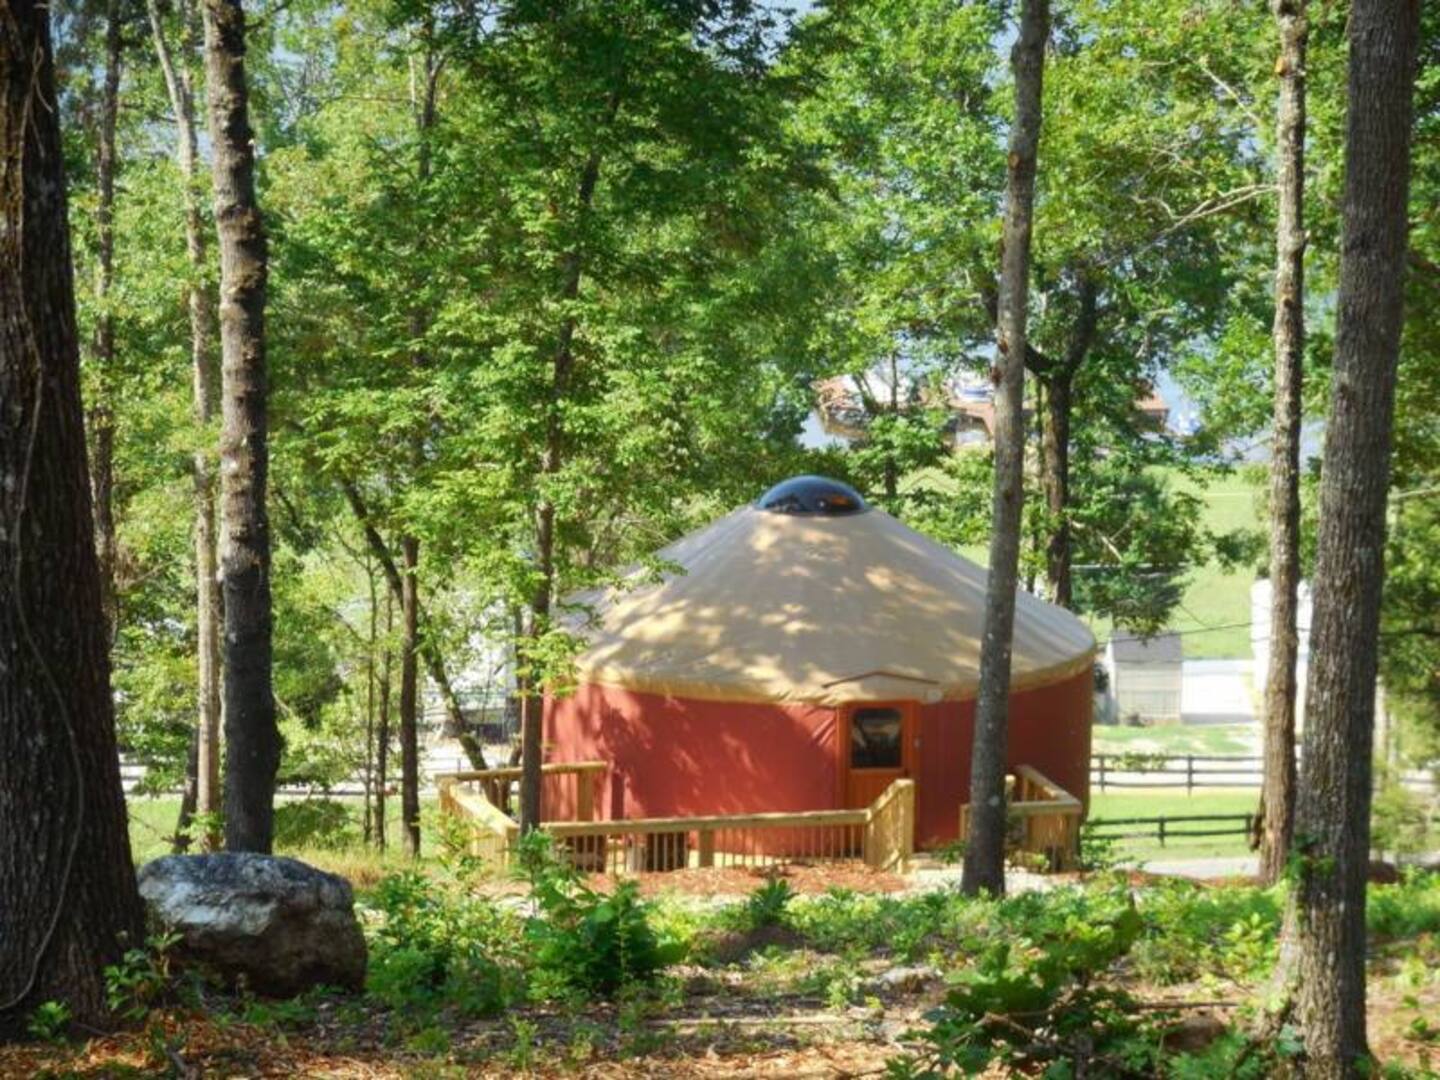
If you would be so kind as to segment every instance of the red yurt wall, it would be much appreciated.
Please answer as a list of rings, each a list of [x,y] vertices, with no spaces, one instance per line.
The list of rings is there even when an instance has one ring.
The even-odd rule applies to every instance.
[[[597,796],[597,813],[606,818],[662,817],[824,809],[837,807],[836,709],[827,706],[733,703],[676,698],[590,684],[563,699],[546,701],[545,734],[548,761],[605,760],[611,767]],[[1092,679],[1089,668],[1063,682],[1013,695],[1010,717],[1009,761],[1031,765],[1080,798],[1088,799]],[[968,792],[974,700],[923,705],[920,717],[917,842],[925,847],[955,838],[959,807]],[[574,814],[572,787],[547,783],[545,818],[558,821]]]

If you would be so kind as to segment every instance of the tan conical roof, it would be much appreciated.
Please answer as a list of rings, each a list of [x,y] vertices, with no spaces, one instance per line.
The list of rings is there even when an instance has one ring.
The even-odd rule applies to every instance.
[[[846,515],[786,514],[745,507],[665,548],[658,557],[683,568],[657,584],[571,599],[592,605],[593,617],[581,629],[589,644],[577,661],[579,680],[698,699],[833,704],[859,700],[971,698],[977,690],[987,574],[981,567],[919,534],[878,509]],[[1070,612],[1020,591],[1015,616],[1012,688],[1021,689],[1051,683],[1085,670],[1092,662],[1096,642],[1087,627]]]

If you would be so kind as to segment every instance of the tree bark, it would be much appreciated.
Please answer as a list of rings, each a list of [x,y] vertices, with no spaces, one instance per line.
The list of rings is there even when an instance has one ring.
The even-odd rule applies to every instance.
[[[1274,884],[1282,876],[1292,841],[1296,774],[1295,749],[1296,669],[1298,654],[1297,606],[1300,575],[1300,489],[1299,484],[1304,338],[1304,255],[1306,244],[1303,215],[1307,23],[1305,0],[1275,0],[1273,8],[1280,44],[1277,120],[1277,259],[1274,292],[1274,407],[1270,480],[1270,568],[1271,602],[1268,665],[1265,698],[1264,765],[1261,805],[1262,820],[1259,871],[1264,884]]]
[[[399,706],[401,762],[401,796],[403,831],[407,854],[418,859],[420,852],[419,788],[419,723],[421,706],[418,667],[420,648],[419,539],[407,530],[400,539],[403,568],[400,597],[402,610],[401,683]],[[417,83],[415,61],[411,61],[411,101],[415,116],[417,143],[417,183],[422,190],[431,177],[429,136],[435,122],[438,79],[441,66],[430,44],[427,25],[422,89]],[[429,320],[425,311],[417,307],[411,314],[410,329],[413,340],[421,340]],[[417,473],[424,464],[423,435],[417,431],[410,439],[411,462]],[[411,356],[411,366],[422,371],[429,363],[423,350],[416,349]]]
[[[1042,455],[1043,462],[1042,481],[1051,526],[1045,549],[1046,576],[1049,595],[1053,603],[1068,608],[1073,606],[1071,532],[1068,515],[1069,501],[1069,456],[1070,424],[1073,405],[1074,372],[1067,369],[1042,382],[1044,387],[1045,415]]]
[[[108,640],[113,644],[118,622],[118,609],[115,577],[117,548],[113,501],[114,483],[114,417],[112,388],[115,353],[115,322],[110,307],[113,281],[114,241],[113,219],[116,163],[116,134],[122,61],[119,0],[109,0],[106,6],[105,61],[97,161],[97,268],[95,290],[97,313],[91,352],[98,371],[98,395],[89,415],[93,447],[91,482],[95,521],[95,540],[100,572],[101,594]]]
[[[107,1010],[102,968],[141,940],[143,921],[130,850],[116,743],[107,641],[94,536],[79,379],[79,356],[62,153],[47,7],[32,0],[10,0],[0,25],[0,404],[0,858],[0,1039],[21,1032],[27,1013],[46,1000],[64,1001],[76,1022],[104,1024]]]
[[[385,645],[382,653],[379,686],[379,702],[376,738],[376,789],[374,813],[376,846],[382,853],[386,848],[387,842],[386,827],[386,809],[390,736],[391,670],[391,634],[393,630],[393,597],[387,593],[385,608]]]
[[[200,732],[198,728],[192,731],[187,747],[186,762],[181,791],[181,799],[177,815],[175,830],[171,840],[171,853],[180,854],[189,851],[191,844],[191,831],[198,803]]]
[[[406,854],[417,859],[420,852],[418,722],[419,699],[418,688],[419,611],[416,576],[418,563],[418,544],[412,537],[404,537],[401,543],[403,567],[401,603],[402,631],[399,709],[401,763],[401,807],[403,832]]]
[[[377,671],[376,661],[379,638],[378,590],[376,583],[374,562],[367,558],[365,565],[369,595],[368,634],[366,661],[365,732],[363,810],[363,844],[368,847],[373,840],[375,777],[375,734]]]
[[[1346,168],[1331,409],[1324,445],[1304,759],[1297,808],[1295,848],[1301,860],[1287,915],[1285,956],[1294,957],[1293,982],[1310,1077],[1368,1076],[1365,1010],[1365,889],[1369,847],[1373,731],[1385,522],[1407,238],[1407,198],[1419,7],[1417,0],[1357,0],[1350,9]]]
[[[1083,267],[1078,274],[1077,294],[1078,312],[1068,345],[1062,357],[1052,360],[1027,346],[1027,360],[1044,388],[1046,405],[1042,446],[1042,474],[1048,514],[1053,522],[1046,550],[1046,571],[1048,591],[1053,602],[1067,608],[1073,607],[1073,543],[1069,517],[1070,495],[1070,434],[1074,403],[1075,380],[1093,345],[1098,321],[1098,283],[1092,271]]]
[[[272,683],[272,617],[270,595],[270,542],[266,495],[268,467],[265,336],[264,319],[268,263],[266,238],[255,194],[253,134],[249,125],[245,53],[245,19],[239,0],[203,0],[204,33],[215,210],[221,265],[219,318],[222,359],[221,477],[224,526],[220,560],[224,610],[224,718],[228,749],[225,774],[225,842],[229,850],[269,852],[273,837],[273,794],[280,753]]]
[[[207,282],[207,254],[200,188],[195,100],[190,64],[197,48],[194,34],[195,14],[188,0],[177,5],[182,25],[182,56],[178,65],[168,45],[158,0],[148,0],[148,9],[154,43],[175,117],[177,140],[177,159],[183,190],[187,256],[192,276],[186,287],[191,341],[192,407],[198,438],[192,461],[194,536],[194,570],[197,594],[197,746],[195,809],[213,822],[221,811],[220,754],[221,700],[221,642],[222,602],[217,560],[215,468],[208,440],[215,413],[216,392],[214,307]],[[217,848],[221,839],[214,832],[206,838],[206,847]]]
[[[1023,503],[1024,438],[1023,387],[1027,333],[1028,280],[1036,166],[1041,120],[1044,53],[1049,21],[1048,0],[1022,0],[1019,35],[1011,53],[1017,105],[1009,145],[996,361],[995,448],[993,520],[978,693],[974,731],[970,796],[970,829],[962,876],[962,889],[969,894],[985,891],[1003,895],[1006,821],[1005,784],[1009,688]]]

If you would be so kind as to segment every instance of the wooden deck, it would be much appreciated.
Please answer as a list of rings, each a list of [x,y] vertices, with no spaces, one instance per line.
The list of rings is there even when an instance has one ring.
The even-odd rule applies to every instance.
[[[617,874],[672,871],[689,867],[775,866],[793,863],[860,862],[875,869],[903,871],[912,855],[915,826],[915,783],[908,779],[895,780],[870,806],[857,809],[662,818],[595,820],[595,779],[609,767],[602,761],[545,765],[546,778],[574,777],[576,820],[546,822],[543,826],[579,870]],[[441,813],[463,820],[469,828],[469,853],[502,870],[510,865],[519,836],[519,825],[501,808],[510,805],[509,785],[518,777],[519,769],[500,769],[439,775]]]

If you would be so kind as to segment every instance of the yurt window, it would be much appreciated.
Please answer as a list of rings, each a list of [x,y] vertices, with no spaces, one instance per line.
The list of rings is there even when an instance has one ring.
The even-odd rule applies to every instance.
[[[851,768],[900,768],[902,764],[902,738],[903,718],[900,710],[892,707],[855,708],[851,713]]]

